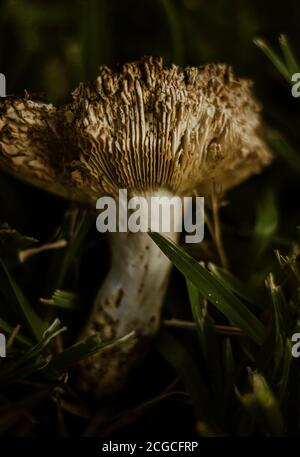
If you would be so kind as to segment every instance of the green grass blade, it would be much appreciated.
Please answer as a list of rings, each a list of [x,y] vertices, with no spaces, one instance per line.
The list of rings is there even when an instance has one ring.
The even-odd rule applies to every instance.
[[[55,356],[51,362],[49,369],[59,371],[65,370],[77,363],[81,360],[86,358],[109,347],[117,346],[123,344],[129,344],[133,341],[134,337],[134,332],[131,332],[123,337],[115,340],[111,341],[102,342],[97,334],[92,335],[84,340],[79,342],[68,348],[64,350]]]
[[[77,307],[78,298],[77,294],[76,294],[72,292],[64,291],[56,289],[53,294],[51,298],[49,299],[40,298],[40,302],[48,306],[55,307],[72,311],[80,310],[79,309],[78,305]]]
[[[285,58],[286,64],[290,74],[290,76],[295,73],[299,72],[300,68],[298,63],[292,50],[288,42],[286,35],[282,34],[281,34],[279,38],[279,43],[282,51]]]
[[[106,62],[110,45],[109,29],[107,26],[107,9],[108,5],[106,0],[88,0],[79,3],[78,17],[79,27],[80,41],[82,48],[82,69],[83,77],[87,80],[93,80],[97,75],[99,65]]]
[[[266,281],[266,285],[268,290],[269,290],[271,301],[273,305],[274,327],[274,357],[275,371],[277,371],[280,365],[283,358],[286,344],[286,339],[289,332],[289,325],[290,315],[287,303],[286,302],[282,290],[280,286],[275,285],[274,279],[272,274],[270,274]]]
[[[231,421],[233,418],[229,419],[229,415],[228,413],[235,399],[234,390],[235,379],[234,378],[235,366],[231,342],[230,338],[226,338],[223,342],[222,351],[223,384],[223,397],[222,401],[223,409],[222,417],[227,421]]]
[[[221,283],[210,273],[202,266],[200,265],[182,249],[177,246],[172,242],[168,240],[158,233],[152,232],[150,236],[165,254],[186,278],[192,282],[200,291],[203,296],[214,305],[235,325],[239,327],[251,338],[258,344],[262,344],[265,338],[265,330],[262,324],[250,310],[230,291],[225,289]]]
[[[209,395],[200,371],[199,367],[183,344],[178,341],[171,333],[164,329],[159,333],[156,343],[157,348],[162,355],[169,363],[178,374],[182,381],[186,390],[194,401],[197,410],[203,414],[203,411],[209,415],[210,407]]]
[[[265,298],[260,294],[255,292],[252,287],[250,287],[224,268],[223,268],[211,263],[209,263],[208,267],[214,277],[227,289],[231,291],[250,304],[257,309],[261,309],[265,307],[264,306]]]
[[[278,225],[278,213],[274,193],[272,189],[268,188],[264,191],[261,197],[258,201],[256,207],[256,220],[254,229],[253,240],[253,244],[251,252],[253,252],[255,261],[260,258],[267,248],[271,242],[273,237],[277,231]]]
[[[52,260],[52,264],[49,270],[47,287],[45,293],[49,295],[53,293],[53,289],[63,289],[64,282],[67,274],[76,260],[78,260],[84,241],[92,223],[92,219],[88,217],[88,213],[84,210],[77,209],[68,211],[65,214],[62,229],[62,237],[67,240],[68,243],[66,248],[55,252]]]
[[[28,329],[34,338],[38,341],[42,338],[43,332],[45,331],[46,325],[34,310],[29,302],[9,272],[1,258],[0,259],[0,270],[3,276],[6,283],[5,285],[9,290],[13,298],[14,304],[22,320],[19,324],[24,324]]]
[[[278,397],[281,404],[285,403],[284,402],[287,391],[288,384],[290,376],[291,367],[292,359],[292,344],[290,340],[286,339],[283,357],[282,371],[280,376],[279,385],[279,392]]]
[[[261,427],[267,435],[282,436],[284,427],[283,424],[283,420],[279,404],[276,398],[270,388],[265,378],[260,374],[255,372],[251,374],[252,393],[241,394],[236,390],[237,395],[242,404],[248,412],[252,415],[255,420]]]
[[[182,40],[181,23],[178,18],[178,14],[174,6],[174,2],[170,0],[161,0],[162,5],[166,15],[172,40],[172,44],[173,50],[172,54],[173,62],[179,65],[183,65],[184,57],[183,58],[184,52],[183,44]]]
[[[34,346],[24,351],[19,355],[14,354],[14,357],[6,361],[5,364],[0,366],[0,388],[4,388],[11,383],[18,380],[23,379],[37,371],[44,369],[50,362],[52,357],[51,355],[45,355],[44,350],[57,335],[66,330],[66,327],[61,328],[60,322],[56,319],[51,326],[43,333],[41,341]]]
[[[300,174],[300,154],[289,144],[287,142],[282,135],[278,132],[270,129],[267,135],[268,140],[271,145],[273,150],[279,155],[286,160],[293,170]]]
[[[265,54],[277,69],[280,73],[287,81],[290,85],[291,83],[291,75],[285,63],[284,62],[276,52],[263,40],[258,38],[254,40],[254,44]]]
[[[209,376],[211,386],[214,397],[214,401],[216,408],[216,413],[218,410],[218,404],[221,399],[223,392],[223,384],[222,386],[223,375],[221,365],[220,353],[213,320],[208,313],[207,302],[200,293],[199,289],[192,284],[188,279],[187,281],[187,285],[193,317],[195,322],[207,371]]]
[[[67,272],[69,269],[73,261],[76,257],[79,251],[90,227],[89,223],[86,219],[86,213],[84,212],[82,213],[78,211],[75,217],[76,221],[74,222],[75,226],[74,232],[69,242],[65,252],[63,258],[57,281],[57,288],[61,288],[62,285]]]

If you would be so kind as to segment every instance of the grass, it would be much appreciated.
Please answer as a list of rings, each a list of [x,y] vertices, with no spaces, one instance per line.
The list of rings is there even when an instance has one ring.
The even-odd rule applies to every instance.
[[[179,248],[158,234],[152,233],[152,238],[180,271],[184,274],[188,282],[190,302],[199,340],[199,349],[203,357],[206,381],[199,382],[200,372],[196,370],[195,363],[176,339],[164,331],[157,341],[159,349],[170,364],[174,366],[195,403],[195,407],[205,416],[205,430],[213,431],[215,435],[224,435],[236,434],[239,426],[246,414],[251,420],[250,435],[255,431],[267,436],[289,434],[289,417],[284,417],[284,403],[298,397],[298,386],[294,392],[290,387],[290,376],[299,378],[299,367],[291,352],[291,337],[299,328],[299,302],[295,298],[299,292],[299,281],[294,284],[290,295],[285,296],[282,285],[276,285],[272,274],[265,280],[269,299],[265,297],[259,314],[261,321],[249,310],[249,295],[242,301],[237,297],[245,297],[245,285],[230,275],[225,271],[220,281],[220,269],[214,265],[210,265],[210,271],[190,257]],[[225,316],[229,336],[232,326],[238,326],[242,332],[242,336],[237,340],[233,330],[231,336],[224,338],[217,338],[215,321],[210,314],[212,304]],[[287,257],[285,261],[289,263],[290,270],[285,281],[290,282],[298,272],[299,265],[295,258]],[[293,428],[297,425],[299,417],[293,416]],[[195,392],[194,380],[198,386]],[[254,305],[262,305],[255,300]],[[244,359],[242,368],[240,358]]]
[[[263,93],[268,125],[266,135],[278,162],[262,176],[255,178],[228,195],[229,205],[221,206],[215,199],[207,210],[207,232],[204,242],[194,248],[177,246],[155,233],[149,234],[175,266],[160,328],[154,347],[126,390],[115,398],[99,404],[78,389],[73,368],[81,360],[109,345],[126,344],[134,335],[104,344],[95,335],[83,340],[78,336],[89,311],[97,285],[107,271],[107,245],[93,230],[94,216],[81,209],[75,209],[2,175],[0,205],[3,216],[17,231],[7,225],[0,225],[0,331],[6,334],[9,343],[7,359],[0,359],[0,434],[19,436],[54,435],[69,436],[84,435],[136,436],[147,432],[151,428],[198,436],[299,436],[300,410],[300,375],[298,359],[292,357],[292,335],[300,331],[299,309],[300,285],[299,204],[292,202],[299,189],[300,159],[298,145],[299,109],[294,107],[291,123],[273,107],[290,104],[291,75],[298,71],[299,65],[286,36],[280,35],[278,52],[260,38],[254,42],[270,61],[262,60],[253,74],[264,88],[275,81],[280,96],[268,97]],[[64,99],[65,93],[57,80],[57,74],[62,75],[68,90],[77,83],[78,76],[87,79],[95,77],[98,64],[111,59],[118,30],[118,16],[104,0],[97,2],[90,0],[86,11],[84,2],[79,3],[70,11],[53,1],[47,15],[30,1],[1,4],[2,33],[7,23],[16,23],[22,32],[22,41],[17,50],[17,65],[11,61],[5,47],[1,45],[1,58],[8,68],[17,68],[15,79],[7,78],[16,91],[28,83],[48,91],[54,101]],[[156,34],[151,34],[151,48],[144,36],[142,53],[159,53],[180,64],[219,59],[219,46],[223,46],[225,58],[239,66],[248,74],[248,65],[242,66],[243,55],[260,52],[249,44],[248,54],[238,44],[238,17],[243,21],[243,11],[234,8],[229,15],[234,21],[209,9],[198,10],[195,2],[159,0],[155,7],[146,6],[157,18]],[[121,20],[120,32],[132,45],[127,59],[141,53],[138,41],[131,35],[135,16],[135,8]],[[71,33],[53,36],[53,47],[60,48],[58,61],[53,60],[52,44],[36,38],[50,33],[58,18]],[[260,19],[254,8],[241,41],[250,43]],[[31,62],[42,73],[41,84],[24,78]],[[229,31],[233,33],[223,42],[215,30]],[[26,214],[21,206],[31,201],[32,213]],[[114,38],[107,33],[114,18]],[[10,37],[17,41],[16,26]],[[169,42],[170,52],[165,49],[165,42]]]

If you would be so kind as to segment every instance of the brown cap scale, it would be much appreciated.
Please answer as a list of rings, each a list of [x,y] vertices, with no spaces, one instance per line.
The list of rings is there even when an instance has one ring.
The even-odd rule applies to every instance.
[[[214,183],[226,190],[261,170],[271,159],[268,149],[260,136],[260,109],[252,95],[250,82],[236,77],[229,66],[212,64],[199,68],[165,68],[161,59],[145,58],[138,62],[126,64],[116,71],[102,65],[99,77],[90,85],[80,84],[73,95],[73,103],[59,108],[29,99],[7,98],[0,102],[0,166],[20,177],[57,194],[93,205],[101,195],[108,194],[117,197],[119,189],[127,189],[130,195],[144,195],[147,199],[154,195],[182,196],[197,193],[201,195],[209,194]],[[119,337],[134,329],[138,338],[134,344],[105,351],[92,357],[82,365],[81,376],[82,386],[100,396],[118,389],[126,381],[129,372],[141,355],[144,344],[157,331],[161,309],[170,270],[170,264],[146,233],[111,233],[112,268],[98,293],[86,333],[98,331],[103,339]],[[169,237],[175,241],[178,234],[170,232]]]

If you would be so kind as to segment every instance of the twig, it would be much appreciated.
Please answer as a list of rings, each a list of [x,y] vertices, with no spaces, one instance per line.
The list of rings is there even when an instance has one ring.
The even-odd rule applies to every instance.
[[[38,247],[25,249],[19,251],[19,257],[20,263],[24,263],[28,258],[32,256],[40,253],[45,251],[59,249],[63,248],[67,246],[67,241],[63,239],[50,243],[48,243]]]
[[[11,348],[17,335],[20,330],[21,326],[18,324],[13,330],[7,342],[7,349]]]
[[[219,216],[219,207],[218,196],[214,184],[212,187],[212,209],[213,213],[214,231],[214,239],[220,259],[221,263],[224,268],[228,269],[229,265],[227,257],[224,248],[221,233],[220,221]]]
[[[207,213],[208,212],[205,212],[204,219],[205,219],[205,223],[206,223],[210,234],[214,242],[216,242],[215,237],[215,233],[212,222],[210,218]]]
[[[182,320],[178,319],[172,319],[168,320],[164,320],[163,323],[166,326],[172,328],[177,328],[185,330],[196,330],[197,327],[195,322]],[[244,334],[240,328],[236,327],[221,325],[215,325],[215,331],[219,334],[233,336],[244,336]]]

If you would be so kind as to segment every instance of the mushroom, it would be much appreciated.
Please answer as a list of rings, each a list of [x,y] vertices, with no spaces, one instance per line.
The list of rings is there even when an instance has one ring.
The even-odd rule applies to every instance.
[[[130,196],[144,196],[148,201],[153,196],[209,195],[214,183],[226,190],[258,172],[271,161],[268,148],[260,136],[261,125],[260,108],[252,95],[251,82],[235,77],[231,68],[224,64],[211,64],[198,68],[164,67],[162,60],[149,57],[133,63],[129,63],[116,70],[101,65],[99,77],[91,84],[80,84],[73,94],[73,103],[60,108],[33,100],[26,95],[23,99],[8,97],[0,103],[0,165],[16,175],[59,195],[93,205],[101,195],[111,195],[117,198],[119,189],[126,189]],[[117,232],[109,234],[112,254],[111,269],[99,290],[85,331],[85,335],[98,332],[103,340],[114,339],[134,330],[136,337],[132,344],[113,347],[91,357],[81,364],[81,387],[99,396],[110,394],[121,388],[157,331],[171,267],[170,262],[146,233]],[[182,217],[180,210],[174,210],[174,224]],[[167,235],[175,241],[179,238],[174,230]]]

